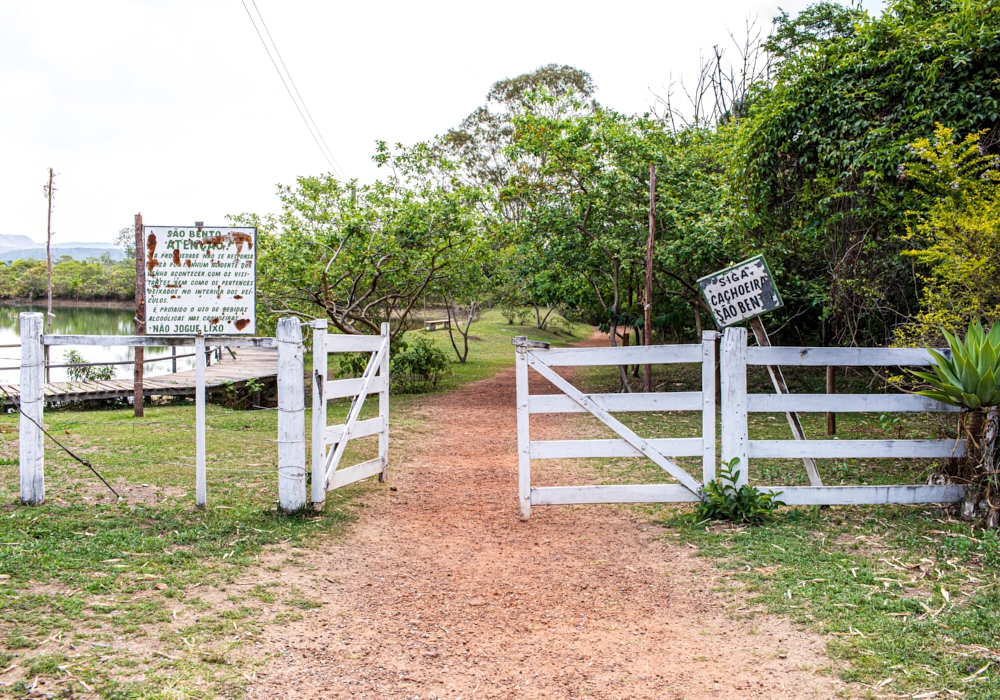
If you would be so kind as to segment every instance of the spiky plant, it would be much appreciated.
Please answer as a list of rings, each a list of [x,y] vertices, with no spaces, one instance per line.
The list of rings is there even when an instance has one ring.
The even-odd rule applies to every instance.
[[[951,351],[951,359],[934,350],[927,348],[935,363],[932,367],[935,373],[914,371],[914,375],[930,384],[932,388],[917,393],[949,404],[975,410],[1000,405],[1000,322],[995,323],[987,335],[979,321],[971,324],[965,337],[964,342],[946,331],[943,332]]]

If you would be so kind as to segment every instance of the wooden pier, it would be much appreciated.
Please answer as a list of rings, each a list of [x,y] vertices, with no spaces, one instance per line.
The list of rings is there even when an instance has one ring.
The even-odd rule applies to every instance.
[[[277,348],[240,347],[231,349],[235,356],[225,349],[222,353],[222,359],[205,368],[206,392],[218,389],[229,384],[240,385],[251,379],[259,380],[263,383],[274,382],[277,376]],[[81,401],[126,398],[133,396],[134,385],[131,379],[81,382],[57,382],[44,384],[45,403],[64,403]],[[146,377],[143,382],[144,396],[194,396],[196,383],[195,369],[187,371]],[[19,396],[19,385],[0,383],[4,392],[15,398]],[[0,397],[6,406],[12,403],[6,394]],[[167,356],[162,360],[169,361],[171,357]]]

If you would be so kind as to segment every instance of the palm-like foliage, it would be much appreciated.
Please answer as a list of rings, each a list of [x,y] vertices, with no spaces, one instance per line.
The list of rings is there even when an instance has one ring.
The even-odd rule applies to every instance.
[[[976,321],[970,326],[963,342],[955,336],[943,331],[953,356],[949,359],[932,349],[928,350],[935,362],[933,366],[934,373],[913,371],[914,375],[930,384],[933,388],[916,393],[953,405],[973,409],[1000,405],[1000,322],[995,323],[987,335],[980,322]]]

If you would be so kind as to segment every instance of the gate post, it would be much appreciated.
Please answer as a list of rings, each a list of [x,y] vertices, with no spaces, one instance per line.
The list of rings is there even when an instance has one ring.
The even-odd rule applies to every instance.
[[[43,322],[42,313],[19,313],[21,345],[20,379],[18,400],[21,414],[19,421],[19,453],[20,499],[26,505],[38,505],[43,503],[45,498],[44,477],[44,436],[40,427],[43,423],[44,397],[43,391],[44,379],[44,348],[41,341]]]
[[[328,357],[326,349],[326,341],[327,319],[315,319],[313,327],[313,367],[311,404],[312,408],[312,425],[311,444],[312,466],[311,501],[317,509],[325,503],[327,488],[325,476],[326,453],[324,435],[327,424],[327,403],[324,395],[328,369]]]
[[[304,367],[301,325],[297,318],[283,318],[278,321],[276,337],[278,346],[278,450],[279,507],[286,512],[300,511],[307,503],[305,458],[304,389]]]
[[[384,384],[379,394],[379,411],[382,424],[382,429],[379,435],[379,456],[382,461],[382,469],[378,478],[379,482],[385,482],[388,477],[389,421],[390,375],[390,354],[388,346],[378,369],[383,378]],[[381,334],[386,344],[390,343],[390,326],[389,322],[382,322],[381,327]]]
[[[529,519],[531,514],[530,443],[530,421],[528,401],[529,389],[528,367],[526,354],[527,348],[517,345],[517,341],[525,338],[515,338],[516,356],[516,405],[518,448],[518,473],[520,517],[525,520]]]
[[[748,450],[747,380],[746,367],[747,332],[745,328],[728,327],[724,332],[720,357],[721,370],[722,408],[721,414],[722,424],[721,456],[723,461],[728,462],[734,458],[739,458],[738,468],[740,472],[740,477],[735,485],[737,489],[747,482],[749,469]]]

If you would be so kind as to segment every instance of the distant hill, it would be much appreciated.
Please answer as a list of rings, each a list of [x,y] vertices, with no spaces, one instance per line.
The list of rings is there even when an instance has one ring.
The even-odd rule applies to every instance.
[[[22,235],[0,234],[0,249],[15,248],[33,248],[39,245],[28,236]]]
[[[106,252],[115,260],[120,260],[124,258],[124,252],[119,248],[109,244],[80,244],[68,243],[61,245],[53,245],[53,261],[57,261],[61,256],[68,255],[76,260],[82,260],[99,257]],[[46,249],[33,243],[32,247],[4,249],[0,247],[0,260],[7,262],[24,259],[31,259],[44,260],[46,256]]]

